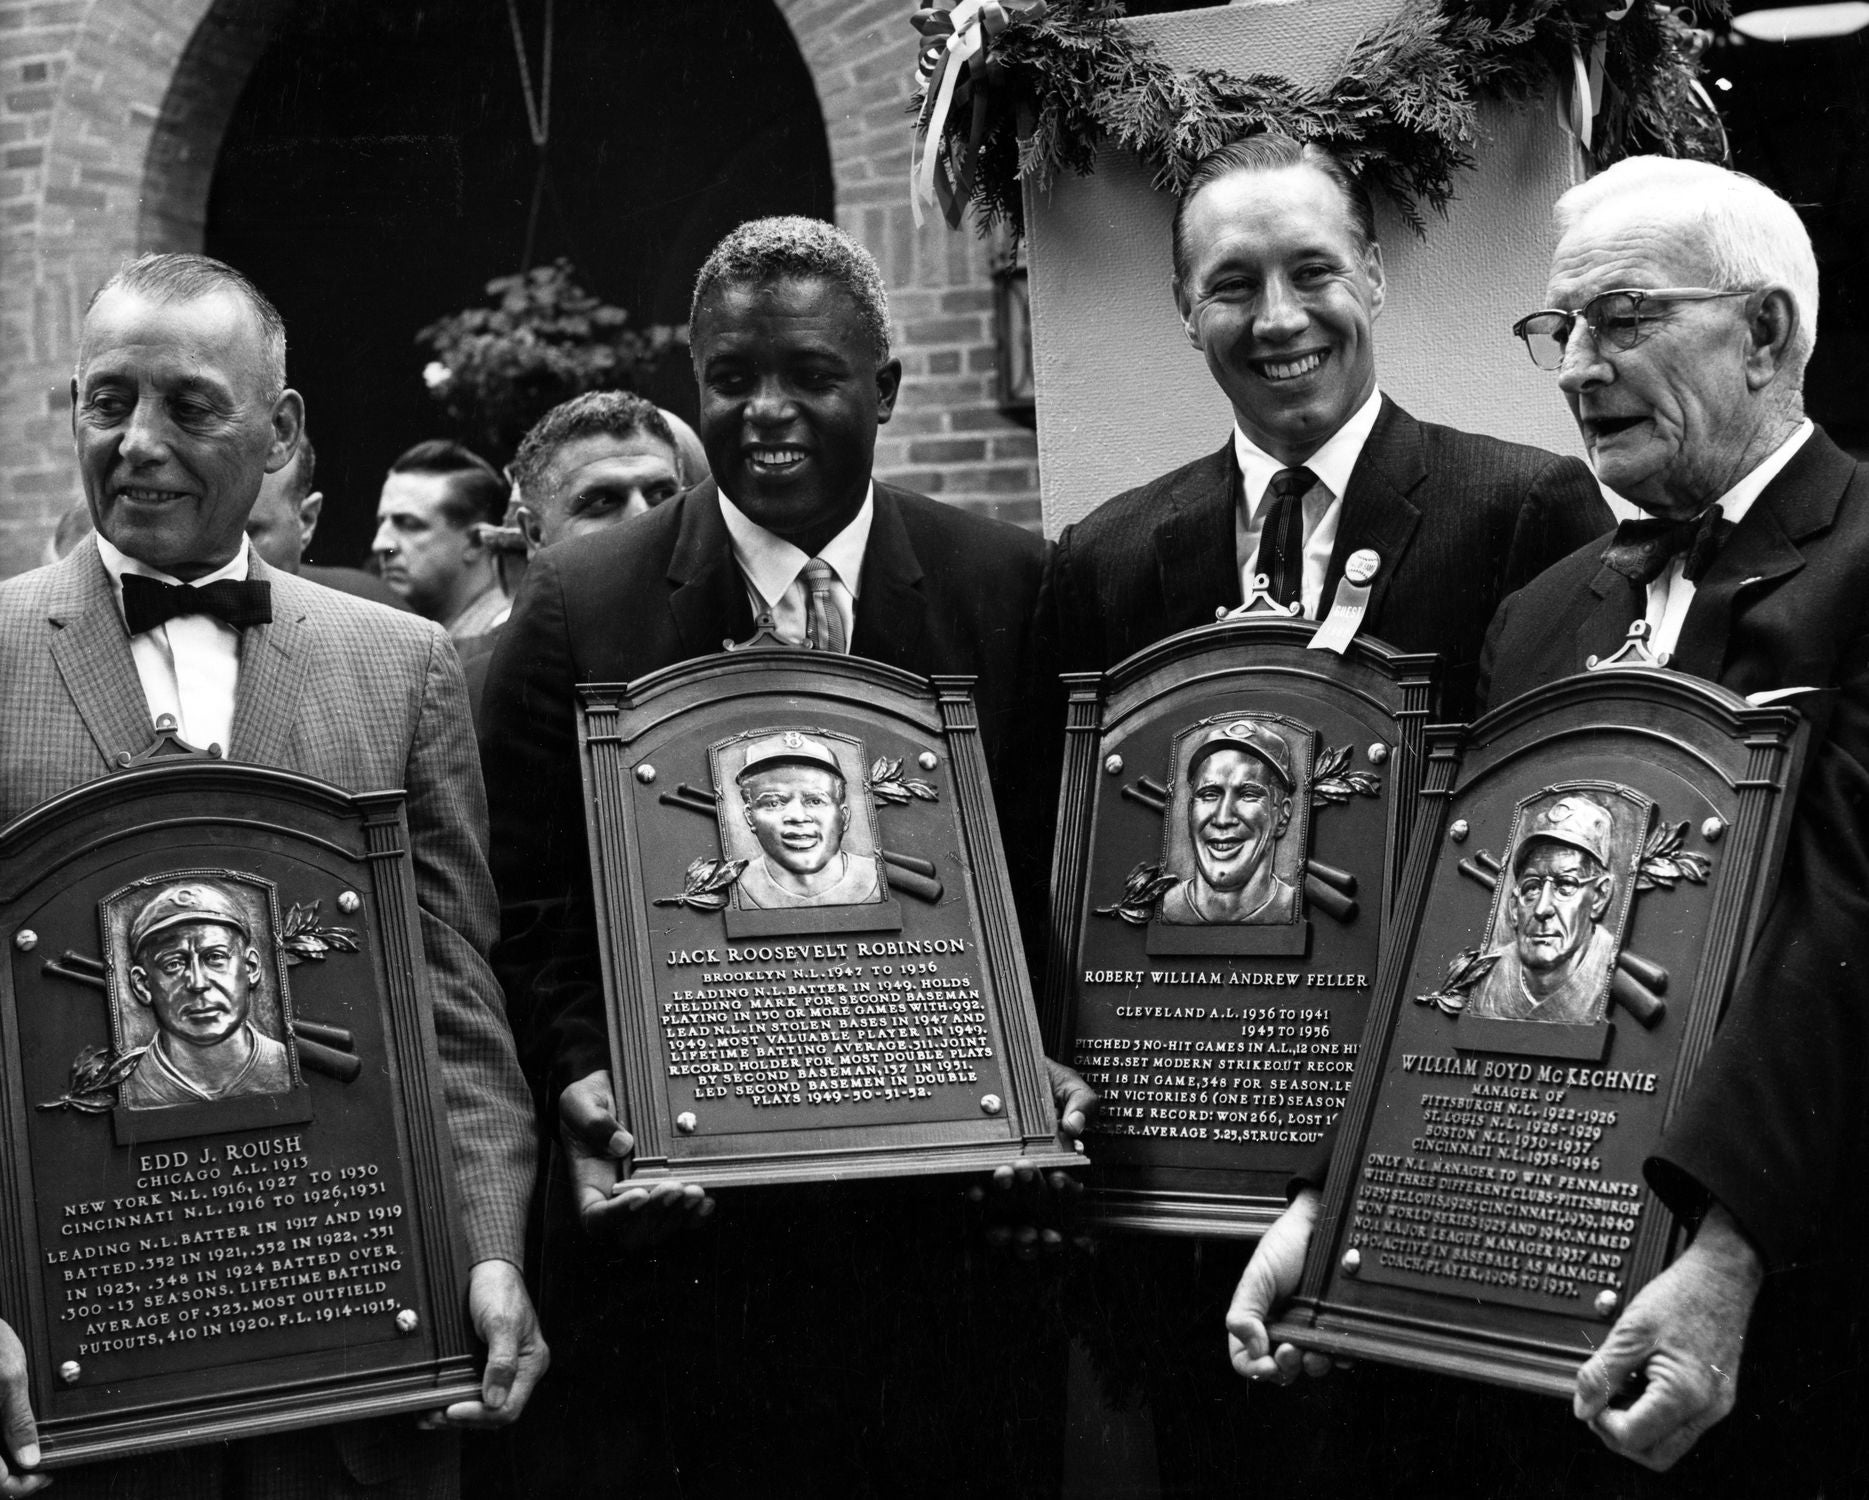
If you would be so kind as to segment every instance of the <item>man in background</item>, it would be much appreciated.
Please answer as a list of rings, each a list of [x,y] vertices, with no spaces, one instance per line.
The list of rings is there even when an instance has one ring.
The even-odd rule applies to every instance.
[[[657,406],[629,392],[589,392],[555,407],[536,423],[521,443],[509,470],[514,486],[514,522],[524,533],[528,555],[567,537],[584,535],[645,513],[686,488],[675,434]]]
[[[379,578],[357,568],[303,564],[303,554],[309,547],[320,517],[325,496],[313,488],[316,459],[309,433],[302,433],[297,453],[284,469],[265,477],[246,530],[253,549],[271,566],[346,593],[399,609],[407,607]]]
[[[480,536],[479,526],[499,523],[508,497],[507,485],[490,465],[457,442],[430,439],[409,449],[394,462],[386,478],[377,512],[379,524],[373,544],[384,582],[412,611],[439,624],[456,641],[483,634],[502,621],[511,604],[499,578],[495,553]]]

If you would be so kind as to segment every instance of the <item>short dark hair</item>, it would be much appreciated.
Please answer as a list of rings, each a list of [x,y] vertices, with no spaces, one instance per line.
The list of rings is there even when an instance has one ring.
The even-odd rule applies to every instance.
[[[1265,131],[1235,139],[1211,152],[1196,165],[1180,193],[1173,218],[1172,247],[1175,284],[1182,287],[1186,281],[1184,222],[1194,200],[1205,187],[1236,172],[1267,172],[1308,165],[1321,172],[1340,189],[1359,248],[1366,250],[1377,242],[1373,202],[1367,189],[1334,154],[1313,142],[1301,142],[1278,131]]]
[[[854,303],[879,365],[890,357],[890,337],[887,295],[881,273],[873,257],[855,238],[828,222],[803,216],[780,216],[748,221],[729,233],[713,250],[698,273],[691,304],[690,329],[696,327],[704,298],[718,286],[760,286],[787,279],[825,279],[842,287]],[[699,343],[690,343],[698,358]]]
[[[450,480],[440,509],[450,526],[460,530],[477,523],[499,524],[505,511],[509,487],[493,467],[462,444],[448,440],[434,439],[419,443],[404,452],[390,467],[389,474],[426,474],[442,476]]]
[[[568,443],[590,436],[630,437],[642,433],[668,446],[679,474],[681,454],[674,433],[655,404],[633,393],[617,391],[588,392],[555,406],[534,424],[521,442],[508,471],[524,499],[536,499],[532,493],[557,451]]]
[[[95,291],[85,308],[87,316],[105,294],[113,290],[125,290],[160,301],[190,301],[222,292],[231,293],[247,304],[261,328],[270,400],[285,389],[287,344],[284,320],[271,302],[245,275],[223,262],[205,255],[175,252],[151,252],[126,263]]]

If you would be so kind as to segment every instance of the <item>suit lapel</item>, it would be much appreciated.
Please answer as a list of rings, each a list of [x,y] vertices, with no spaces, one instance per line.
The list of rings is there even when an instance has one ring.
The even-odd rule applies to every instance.
[[[86,542],[61,565],[62,583],[47,613],[54,630],[50,645],[53,660],[79,715],[107,765],[114,767],[119,755],[141,753],[154,738],[147,702],[108,576],[93,543]]]
[[[1374,550],[1381,560],[1372,588],[1366,617],[1376,620],[1400,562],[1421,522],[1421,512],[1407,497],[1427,475],[1421,424],[1384,396],[1378,418],[1353,469],[1343,501],[1338,528],[1320,602],[1320,615],[1328,615],[1348,558],[1358,550]]]
[[[922,570],[894,494],[880,483],[874,489],[874,515],[865,552],[851,653],[916,671],[919,649],[927,621],[927,601],[921,589]]]
[[[1166,516],[1154,535],[1160,586],[1171,632],[1213,622],[1218,610],[1237,608],[1243,599],[1237,554],[1236,513],[1239,502],[1238,466],[1231,434],[1220,451],[1193,467],[1164,499]]]
[[[294,763],[288,749],[298,721],[298,709],[312,652],[311,629],[295,580],[286,579],[256,556],[251,559],[249,578],[271,583],[274,619],[268,625],[249,627],[242,632],[235,709],[230,735],[229,758],[256,764],[281,765]]]
[[[1842,494],[1854,472],[1854,462],[1818,430],[1756,499],[1696,588],[1670,666],[1716,682],[1723,672],[1736,603],[1742,593],[1800,570],[1805,564],[1798,542],[1831,526]]]
[[[751,635],[754,621],[745,581],[733,559],[731,540],[720,511],[717,486],[710,480],[689,491],[679,503],[683,506],[681,525],[665,576],[673,589],[668,603],[686,657],[717,654],[726,639],[741,640]]]

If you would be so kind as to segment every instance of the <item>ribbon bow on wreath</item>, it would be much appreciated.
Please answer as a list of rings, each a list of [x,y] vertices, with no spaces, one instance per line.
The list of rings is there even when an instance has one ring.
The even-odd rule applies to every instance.
[[[939,0],[910,18],[923,40],[916,66],[916,86],[920,94],[915,147],[911,154],[911,205],[917,228],[924,223],[923,204],[938,203],[950,227],[957,228],[972,192],[975,165],[988,120],[988,93],[996,68],[988,49],[989,40],[1003,32],[1015,17],[1035,22],[1045,16],[1048,0]],[[970,104],[973,111],[968,141],[951,173],[940,161],[948,116],[955,106]]]

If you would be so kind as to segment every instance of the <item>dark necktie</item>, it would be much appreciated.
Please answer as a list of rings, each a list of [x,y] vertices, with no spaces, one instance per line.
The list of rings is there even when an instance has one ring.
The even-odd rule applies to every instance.
[[[1665,573],[1675,557],[1684,557],[1683,577],[1696,585],[1734,528],[1717,503],[1697,517],[1678,522],[1646,517],[1622,521],[1602,559],[1605,565],[1644,588]]]
[[[126,571],[121,578],[126,625],[131,635],[144,633],[173,619],[193,615],[209,615],[237,630],[271,621],[270,584],[264,581],[221,580],[201,587],[173,584]]]
[[[1268,575],[1268,592],[1281,606],[1302,601],[1304,566],[1303,548],[1304,520],[1302,499],[1317,481],[1315,475],[1306,468],[1280,469],[1271,481],[1254,572]]]

